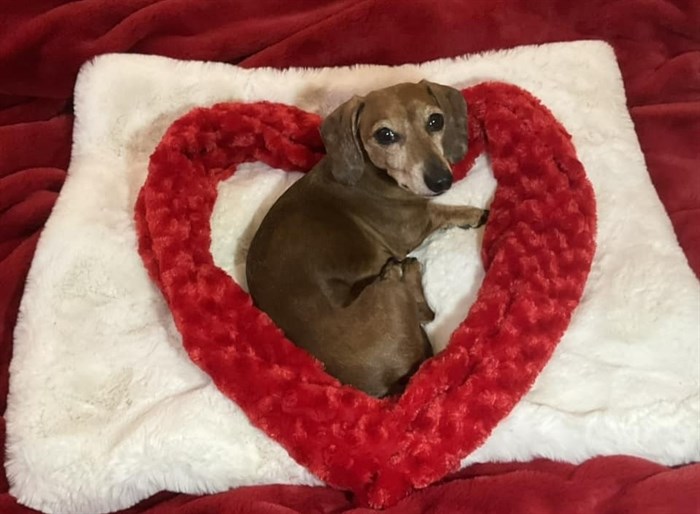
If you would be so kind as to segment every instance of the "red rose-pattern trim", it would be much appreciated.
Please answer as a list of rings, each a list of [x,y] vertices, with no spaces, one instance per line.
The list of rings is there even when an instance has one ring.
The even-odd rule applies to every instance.
[[[456,329],[446,350],[424,363],[400,398],[379,400],[337,383],[310,354],[293,345],[230,276],[215,265],[210,250],[210,220],[219,181],[230,177],[241,162],[258,161],[289,171],[307,171],[322,158],[324,150],[318,131],[320,117],[289,106],[271,103],[230,103],[193,111],[173,123],[151,157],[148,176],[138,198],[135,214],[141,254],[150,275],[162,290],[191,359],[210,376],[220,391],[240,406],[254,424],[287,449],[291,456],[327,483],[355,492],[360,503],[380,508],[394,504],[414,489],[425,487],[458,468],[461,459],[477,448],[529,389],[562,336],[581,297],[595,250],[596,212],[594,194],[565,129],[535,97],[512,85],[486,82],[462,91],[469,105],[470,152],[455,168],[456,179],[463,177],[481,152],[487,152],[498,184],[483,240],[482,256],[486,272],[481,289],[465,320]]]

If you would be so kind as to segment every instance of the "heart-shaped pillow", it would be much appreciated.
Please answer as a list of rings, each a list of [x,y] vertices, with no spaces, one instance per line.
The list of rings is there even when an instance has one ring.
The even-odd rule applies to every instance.
[[[486,274],[476,300],[465,319],[455,331],[446,350],[424,363],[400,398],[374,399],[333,379],[313,357],[291,343],[263,312],[254,306],[249,295],[212,261],[210,221],[219,182],[230,176],[241,162],[261,161],[279,169],[308,171],[324,154],[318,130],[321,118],[290,106],[270,103],[229,103],[192,111],[173,123],[152,156],[148,176],[135,207],[141,255],[151,276],[162,290],[191,359],[209,375],[220,390],[243,409],[251,421],[286,448],[290,455],[327,483],[356,492],[359,501],[374,507],[388,507],[416,488],[425,487],[458,467],[461,459],[479,446],[526,392],[549,359],[581,297],[595,251],[595,196],[566,131],[536,98],[513,85],[486,82],[464,90],[470,113],[470,152],[455,168],[455,178],[462,178],[479,152],[487,152],[498,184],[484,236],[482,253]]]

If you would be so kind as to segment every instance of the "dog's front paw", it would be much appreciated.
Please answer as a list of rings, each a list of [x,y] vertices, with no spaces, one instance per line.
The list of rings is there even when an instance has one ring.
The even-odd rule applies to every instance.
[[[469,216],[468,217],[468,221],[459,224],[458,226],[463,229],[469,229],[478,228],[486,224],[489,216],[490,211],[488,209],[484,209],[470,208]]]
[[[473,228],[478,228],[486,224],[488,220],[490,212],[490,210],[488,209],[483,209],[482,214],[479,220],[477,225]]]

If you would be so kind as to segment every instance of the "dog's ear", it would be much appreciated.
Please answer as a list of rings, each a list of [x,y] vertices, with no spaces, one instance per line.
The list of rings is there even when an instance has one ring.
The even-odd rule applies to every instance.
[[[443,137],[443,150],[448,161],[453,164],[462,160],[466,154],[467,148],[468,133],[467,108],[466,102],[460,91],[454,88],[438,84],[424,80],[420,83],[425,85],[438,103],[444,114],[445,118],[445,131]]]
[[[359,116],[364,103],[360,97],[355,96],[334,110],[323,122],[320,130],[327,154],[331,161],[333,176],[337,181],[346,185],[354,185],[359,179],[364,169],[364,158],[358,130]]]

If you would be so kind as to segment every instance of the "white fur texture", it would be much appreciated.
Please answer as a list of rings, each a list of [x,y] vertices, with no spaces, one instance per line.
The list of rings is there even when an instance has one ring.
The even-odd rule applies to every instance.
[[[528,395],[465,462],[519,460],[546,457],[576,462],[601,454],[631,454],[672,465],[700,459],[698,419],[700,303],[698,284],[676,240],[668,218],[650,182],[625,101],[621,77],[611,48],[596,41],[519,48],[458,59],[397,67],[364,66],[313,70],[248,70],[222,64],[176,61],[152,56],[106,55],[83,67],[76,88],[76,122],[72,160],[67,181],[43,233],[27,283],[16,333],[7,419],[8,467],[12,493],[24,504],[49,512],[94,513],[124,508],[161,490],[203,493],[249,484],[278,483],[314,484],[318,480],[291,459],[280,446],[250,424],[239,408],[219,393],[208,377],[189,361],[159,291],[148,279],[137,250],[132,207],[147,170],[148,158],[168,125],[191,108],[230,100],[275,100],[324,114],[350,96],[401,81],[431,80],[461,87],[487,80],[509,81],[531,91],[547,105],[570,132],[596,192],[599,213],[598,250],[582,302],[554,356]],[[427,296],[439,315],[429,329],[437,347],[443,346],[473,300],[483,275],[478,255],[481,232],[455,229],[434,236],[415,252],[425,264]],[[212,250],[219,264],[241,282],[247,242],[266,209],[297,176],[249,163],[221,188],[214,218]],[[485,157],[480,159],[475,170],[439,201],[488,206],[495,184]]]

